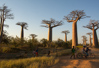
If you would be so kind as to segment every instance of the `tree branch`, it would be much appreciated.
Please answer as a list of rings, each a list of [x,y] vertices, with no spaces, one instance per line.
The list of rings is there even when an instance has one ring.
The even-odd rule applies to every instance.
[[[38,36],[34,34],[30,34],[30,36],[35,38],[36,37]]]
[[[97,28],[95,29],[96,31],[99,27],[99,24],[97,24]]]
[[[87,25],[88,26],[82,26],[85,28],[91,29],[92,31],[92,27],[91,27]]]
[[[87,35],[92,35],[92,32],[88,32],[90,33],[87,33]]]
[[[44,24],[48,24],[52,21],[43,20],[42,19],[42,23]]]
[[[62,25],[64,23],[62,21],[58,22],[60,21],[56,21],[52,27],[51,25],[52,28]]]
[[[77,21],[83,18],[86,18],[87,17],[84,11],[82,10],[77,10],[70,12],[70,14],[66,16],[64,16],[65,18],[64,19],[68,21],[66,22],[72,22]]]
[[[63,31],[61,32],[63,33],[67,33],[65,34],[71,33],[67,30]]]
[[[41,27],[45,27],[48,28],[47,24],[46,26],[42,25],[41,25]]]
[[[51,18],[51,20],[50,21],[44,20],[42,20],[42,23],[48,25],[46,26],[41,26],[44,27],[48,27],[46,28],[51,27],[51,28],[62,25],[64,23],[61,21],[55,21],[55,20]]]
[[[64,16],[65,18],[64,19],[68,21],[66,22],[73,22],[75,20],[71,19],[73,20],[69,20],[69,17]]]
[[[9,26],[10,25],[4,24],[4,26],[8,28]]]

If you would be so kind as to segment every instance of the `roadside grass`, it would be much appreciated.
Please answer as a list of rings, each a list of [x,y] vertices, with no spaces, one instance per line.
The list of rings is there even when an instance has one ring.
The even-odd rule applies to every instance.
[[[0,68],[47,68],[47,67],[55,64],[58,63],[59,59],[58,57],[70,54],[71,53],[71,49],[63,49],[61,50],[57,50],[57,52],[51,53],[49,58],[48,56],[47,58],[47,54],[40,57],[33,57],[29,58],[17,59],[5,60],[1,60],[0,63]]]
[[[57,51],[57,52],[52,54],[52,55],[57,57],[61,56],[65,56],[71,54],[71,49],[63,49],[65,50]]]
[[[79,48],[83,48],[83,46],[81,45],[75,47]]]
[[[55,64],[60,60],[58,58],[52,57],[31,57],[33,58],[20,59],[6,60],[2,60],[0,63],[0,68],[47,68],[45,67],[50,66]]]
[[[34,57],[32,56],[32,52],[33,50],[29,52],[29,50],[27,54],[28,54],[28,58],[24,58],[24,57],[20,59],[21,58],[17,59],[19,58],[16,59],[15,57],[17,57],[13,55],[11,57],[13,56],[13,58],[9,59],[1,59],[0,62],[0,68],[47,68],[47,67],[55,64],[58,63],[60,55],[61,56],[63,56],[71,54],[71,49],[56,48],[45,48],[41,47],[43,48],[39,48],[39,57]],[[10,57],[7,55],[10,53],[15,53],[16,55],[20,53],[21,49],[12,47],[4,46],[3,45],[0,49],[0,53],[2,54],[3,52],[6,56],[6,58]],[[49,50],[51,51],[50,55],[48,58],[47,54]]]

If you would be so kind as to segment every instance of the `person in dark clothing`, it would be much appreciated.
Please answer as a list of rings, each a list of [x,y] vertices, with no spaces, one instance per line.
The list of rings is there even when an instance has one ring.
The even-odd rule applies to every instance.
[[[36,58],[38,55],[38,47],[36,50]]]
[[[50,51],[48,51],[48,56],[50,56]]]
[[[74,45],[71,51],[72,51],[72,54],[70,58],[72,58],[73,55],[75,59],[75,50]]]
[[[86,49],[86,56],[88,56],[88,51],[90,50],[88,46]]]

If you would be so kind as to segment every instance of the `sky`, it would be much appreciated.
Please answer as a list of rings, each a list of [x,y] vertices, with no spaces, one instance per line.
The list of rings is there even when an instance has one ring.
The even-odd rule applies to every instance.
[[[52,36],[53,34],[53,41],[57,40],[59,38],[63,40],[65,39],[65,35],[62,33],[61,32],[65,30],[69,30],[71,32],[67,35],[67,39],[68,41],[72,39],[72,23],[73,22],[69,23],[65,20],[63,18],[69,14],[71,14],[69,13],[75,10],[84,10],[84,11],[88,17],[89,16],[91,17],[89,18],[81,19],[81,20],[77,22],[78,41],[78,43],[82,43],[82,36],[84,35],[86,36],[88,40],[87,43],[89,43],[89,36],[85,33],[91,32],[93,31],[90,31],[92,30],[82,27],[87,25],[91,19],[94,20],[99,20],[99,0],[0,0],[0,7],[4,4],[9,7],[7,8],[12,10],[11,11],[10,13],[13,13],[14,17],[14,19],[6,19],[5,24],[8,24],[9,26],[9,28],[4,28],[4,30],[6,30],[9,34],[9,36],[17,37],[16,36],[20,37],[21,29],[21,27],[15,24],[18,22],[27,22],[28,24],[28,30],[24,30],[24,36],[25,38],[29,38],[30,33],[31,34],[35,34],[39,36],[35,37],[39,40],[41,40],[43,38],[47,39],[48,37],[48,28],[42,27],[40,26],[45,24],[42,24],[42,20],[50,20],[52,18],[56,20],[57,21],[63,20],[62,21],[65,23],[61,26],[58,26],[54,28],[53,29]],[[99,38],[99,28],[97,31],[97,35]]]

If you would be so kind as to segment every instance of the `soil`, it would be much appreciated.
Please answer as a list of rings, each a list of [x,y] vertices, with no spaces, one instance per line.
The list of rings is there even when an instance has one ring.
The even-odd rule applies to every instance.
[[[77,59],[78,58],[72,59],[74,58],[70,59],[70,55],[68,56],[63,56],[59,58],[59,62],[58,63],[54,65],[49,67],[50,68],[99,68],[99,50],[97,49],[91,49],[94,54],[95,54],[95,58],[91,58],[87,57],[89,58]]]

